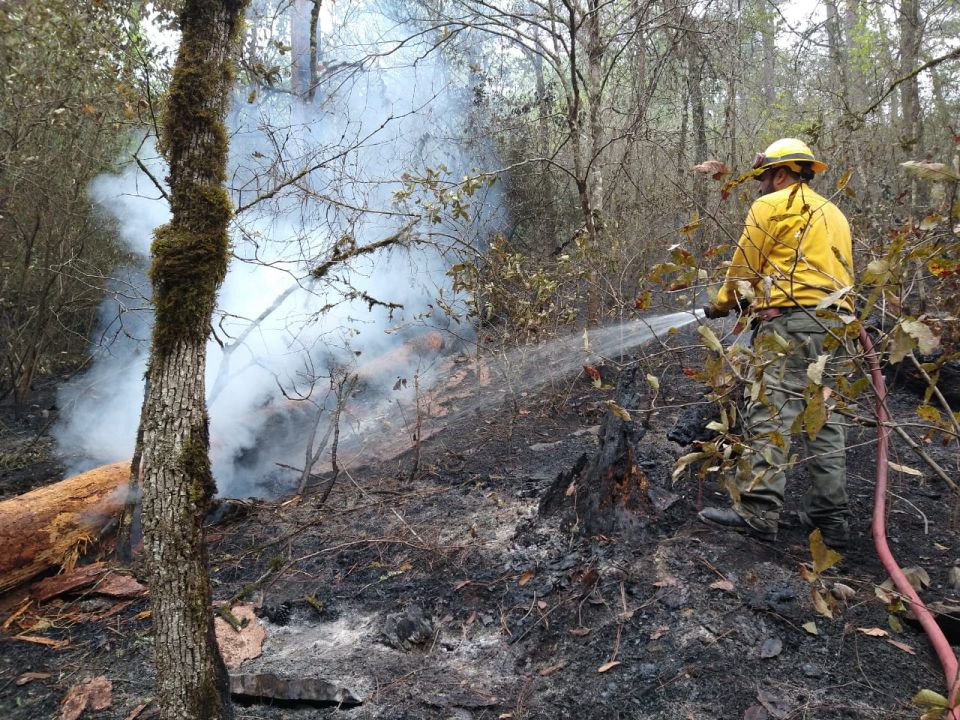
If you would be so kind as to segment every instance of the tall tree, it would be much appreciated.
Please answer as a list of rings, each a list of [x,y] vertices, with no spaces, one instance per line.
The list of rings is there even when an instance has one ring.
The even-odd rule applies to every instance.
[[[916,76],[908,77],[916,67],[921,37],[919,0],[903,0],[899,7],[898,19],[900,59],[900,72],[902,77],[907,78],[900,86],[902,113],[901,124],[901,143],[905,150],[918,154],[922,149],[922,130],[919,84]]]
[[[142,515],[145,560],[149,576],[154,624],[159,703],[163,720],[204,720],[232,718],[226,671],[215,641],[202,523],[215,491],[208,454],[209,444],[204,375],[207,341],[216,294],[226,272],[228,260],[228,225],[233,212],[225,188],[228,137],[223,121],[234,76],[233,67],[246,1],[242,0],[186,0],[180,15],[181,42],[169,94],[162,139],[169,166],[171,221],[155,231],[151,272],[156,313],[147,379],[148,388],[142,411]]]

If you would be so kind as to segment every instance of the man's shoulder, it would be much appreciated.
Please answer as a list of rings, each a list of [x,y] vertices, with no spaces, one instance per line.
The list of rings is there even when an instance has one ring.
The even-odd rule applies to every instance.
[[[791,212],[797,213],[820,210],[828,207],[837,210],[836,206],[828,199],[820,195],[805,183],[798,183],[767,194],[758,198],[753,202],[752,211],[756,213],[774,214]]]
[[[788,205],[792,208],[793,204],[790,199],[795,186],[788,187],[760,196],[753,201],[750,211],[751,215],[764,217],[788,211]],[[798,197],[794,197],[794,201],[798,201]],[[798,212],[802,202],[797,207]]]

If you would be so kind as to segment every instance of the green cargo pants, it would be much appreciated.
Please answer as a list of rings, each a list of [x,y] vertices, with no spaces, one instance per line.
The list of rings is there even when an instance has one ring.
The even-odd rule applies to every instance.
[[[823,384],[829,387],[849,355],[843,343],[833,351],[824,350],[824,342],[829,328],[842,338],[842,322],[837,319],[817,318],[811,310],[790,312],[760,324],[753,336],[754,351],[765,365],[762,371],[762,389],[765,397],[748,401],[743,418],[744,432],[750,451],[741,465],[736,481],[740,497],[733,507],[752,526],[766,530],[776,530],[784,500],[785,472],[789,468],[791,429],[805,408],[804,391],[811,383],[807,370],[822,354],[830,355],[823,376]],[[811,483],[803,498],[801,509],[815,525],[821,528],[845,528],[849,514],[845,470],[845,427],[838,413],[830,412],[826,422],[812,440],[802,428],[800,433],[805,443],[808,457],[805,464]],[[773,332],[788,343],[786,348]]]

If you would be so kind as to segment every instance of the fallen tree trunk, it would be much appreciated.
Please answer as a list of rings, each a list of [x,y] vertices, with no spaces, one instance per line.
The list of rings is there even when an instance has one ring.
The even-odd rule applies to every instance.
[[[95,540],[102,530],[121,509],[130,475],[130,466],[129,461],[103,466],[7,500],[0,502],[0,575],[0,593],[10,590],[47,569],[67,564],[85,544]]]

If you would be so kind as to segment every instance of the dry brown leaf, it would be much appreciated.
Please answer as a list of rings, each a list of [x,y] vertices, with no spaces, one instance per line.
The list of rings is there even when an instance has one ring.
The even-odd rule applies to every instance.
[[[473,610],[467,618],[464,623],[464,627],[468,627],[476,621],[478,614],[476,610]]]
[[[538,608],[542,610],[546,609],[548,607],[548,603],[546,601],[540,600],[537,603]]]
[[[903,573],[914,589],[918,591],[930,586],[931,580],[926,570],[918,566],[903,568]]]
[[[811,599],[816,610],[819,614],[829,619],[833,619],[833,613],[825,598],[815,586],[811,590]]]
[[[834,566],[842,560],[841,555],[834,550],[827,547],[824,543],[820,529],[816,528],[809,534],[809,546],[813,562],[813,569],[815,573],[819,574]]]
[[[875,588],[875,594],[885,605],[892,605],[898,603],[900,600],[899,592],[894,590],[894,585],[892,579],[888,579]]]
[[[258,657],[262,652],[263,643],[266,637],[266,632],[254,613],[254,605],[247,603],[234,605],[231,609],[232,614],[238,619],[247,623],[238,632],[220,616],[215,617],[214,624],[216,639],[227,668],[236,669],[246,660]]]
[[[604,673],[617,666],[621,664],[620,661],[612,660],[607,662],[600,666],[597,670],[598,673]]]
[[[885,630],[879,627],[875,627],[863,628],[859,627],[855,629],[865,635],[873,637],[886,637],[890,634]]]
[[[99,676],[79,683],[70,689],[64,699],[57,720],[76,720],[87,709],[98,711],[110,708],[112,703],[112,683],[105,677]]]
[[[654,629],[651,633],[649,637],[650,640],[656,640],[662,637],[669,632],[670,628],[668,625],[661,625]]]
[[[676,577],[668,576],[668,577],[655,581],[653,584],[654,587],[661,587],[678,586],[679,582]]]
[[[51,677],[51,673],[33,672],[25,672],[18,677],[15,682],[16,686],[23,686],[37,680],[43,680]]]
[[[580,627],[576,628],[572,628],[568,630],[569,634],[578,637],[583,637],[589,634],[591,628]]]
[[[463,580],[454,583],[453,588],[454,591],[458,591],[467,586],[472,584],[472,580],[467,579]]]
[[[527,570],[520,575],[518,581],[518,585],[523,588],[536,574],[535,570]]]
[[[145,610],[134,616],[134,620],[143,620],[152,617],[152,610]]]
[[[577,487],[575,482],[571,482],[568,486],[565,492],[565,497],[570,497],[576,493]]]
[[[814,621],[810,621],[803,624],[802,627],[805,631],[812,635],[819,635],[819,631]]]
[[[735,590],[735,586],[733,582],[724,578],[723,580],[718,580],[714,582],[709,585],[710,588],[733,593]]]
[[[691,168],[693,172],[704,175],[708,175],[715,180],[719,180],[730,173],[723,161],[711,159],[696,165]]]
[[[887,642],[901,650],[909,654],[914,655],[916,654],[914,648],[908,644],[891,639],[887,639]]]
[[[836,599],[848,602],[854,598],[856,594],[856,590],[845,584],[837,582],[832,585],[831,592]]]
[[[547,677],[555,673],[564,668],[567,664],[565,660],[561,660],[561,661],[555,664],[545,668],[541,669],[538,674],[542,677]]]

